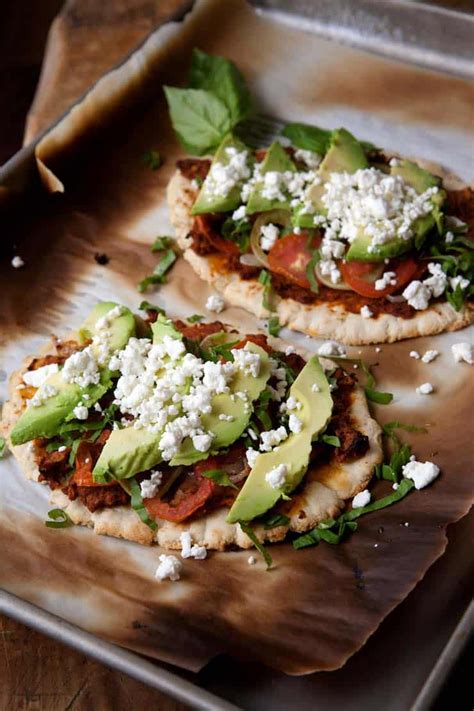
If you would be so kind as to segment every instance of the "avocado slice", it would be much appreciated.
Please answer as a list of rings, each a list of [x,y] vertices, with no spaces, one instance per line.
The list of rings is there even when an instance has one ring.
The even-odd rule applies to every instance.
[[[257,378],[239,371],[231,383],[230,392],[217,395],[213,398],[212,413],[202,415],[202,424],[204,429],[213,432],[214,436],[212,451],[231,444],[239,438],[248,424],[252,412],[251,402],[256,400],[265,387],[270,374],[268,354],[258,346],[249,342],[245,348],[261,355],[261,368]],[[138,429],[130,427],[120,430],[113,430],[95,466],[93,474],[95,482],[105,482],[115,479],[129,478],[135,474],[152,468],[162,462],[162,455],[159,447],[162,431],[151,433],[144,428]],[[210,452],[199,452],[193,447],[191,438],[183,441],[180,453],[170,461],[171,465],[188,465],[208,457]],[[250,407],[246,407],[246,403],[238,397],[233,398],[236,392],[247,392]],[[158,342],[165,333],[154,331],[154,343]],[[218,419],[220,414],[234,417],[231,422]]]
[[[73,419],[73,410],[80,402],[86,402],[89,407],[99,400],[112,385],[111,372],[105,367],[100,369],[101,375],[99,384],[82,387],[76,384],[65,382],[61,376],[61,371],[50,376],[38,391],[39,398],[50,387],[54,387],[57,392],[54,396],[46,398],[42,404],[36,407],[30,406],[22,414],[12,431],[11,436],[13,446],[19,445],[39,437],[50,438],[58,434],[61,425],[68,420]],[[111,350],[117,350],[125,346],[129,339],[135,332],[135,318],[129,309],[123,308],[123,313],[111,322],[109,330],[111,334],[109,342]],[[101,302],[95,306],[91,313],[85,321],[79,331],[82,341],[92,337],[97,333],[95,325],[98,320],[118,305],[113,302]]]
[[[274,142],[269,148],[261,165],[261,175],[271,172],[283,173],[287,171],[296,172],[296,166],[279,142]],[[250,194],[247,204],[246,211],[247,214],[252,214],[256,212],[263,212],[276,209],[290,210],[289,200],[281,200],[264,198],[262,194],[263,180],[258,180]]]
[[[322,201],[322,196],[324,192],[324,185],[332,172],[346,172],[351,174],[360,169],[368,168],[368,163],[362,146],[352,134],[345,129],[341,128],[332,133],[330,147],[319,167],[317,173],[317,180],[307,190],[305,201],[312,203],[314,209],[312,213],[302,212],[303,206],[296,209],[293,219],[293,225],[308,228],[314,227],[314,214],[326,214],[326,209]]]
[[[297,416],[303,421],[303,427],[300,433],[293,433],[276,449],[270,452],[259,454],[253,468],[232,507],[226,519],[228,523],[236,523],[240,521],[250,521],[263,514],[275,505],[283,493],[288,494],[300,483],[307,469],[311,451],[312,441],[326,426],[332,412],[333,402],[328,382],[318,358],[314,356],[307,363],[290,388],[290,394],[303,404]],[[266,480],[266,475],[275,467],[285,463],[288,468],[284,492],[271,486]],[[317,386],[316,392],[313,391],[313,385]]]
[[[412,250],[414,246],[421,245],[425,237],[436,225],[441,233],[443,216],[441,208],[446,196],[444,190],[440,190],[430,198],[433,205],[432,212],[415,220],[412,225],[414,232],[413,238],[406,240],[395,238],[377,247],[377,252],[370,252],[371,238],[362,233],[353,241],[346,255],[347,261],[368,261],[375,262],[396,257]],[[397,165],[391,166],[390,171],[391,175],[399,175],[420,194],[432,187],[439,186],[441,181],[438,177],[425,170],[416,164],[407,160],[399,160]]]
[[[217,164],[228,165],[230,161],[230,157],[227,152],[227,148],[234,148],[239,152],[248,151],[248,162],[250,167],[251,161],[251,156],[248,147],[241,141],[230,133],[223,140],[217,150],[211,165],[210,170],[202,186],[198,196],[191,210],[191,215],[196,215],[206,213],[219,213],[234,210],[241,204],[241,191],[242,185],[236,185],[225,197],[213,194],[213,181],[212,177],[213,169]]]

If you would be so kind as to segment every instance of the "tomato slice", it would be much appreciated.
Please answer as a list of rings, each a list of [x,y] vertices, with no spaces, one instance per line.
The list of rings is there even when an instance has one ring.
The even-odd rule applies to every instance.
[[[302,288],[310,289],[310,284],[306,274],[306,269],[312,257],[311,250],[319,246],[321,239],[319,236],[314,236],[311,241],[311,247],[308,246],[308,235],[303,233],[301,234],[289,234],[277,240],[268,254],[268,259],[269,267],[271,271],[284,277]]]
[[[368,262],[357,262],[341,261],[338,265],[341,271],[344,281],[358,294],[370,298],[381,298],[393,294],[398,291],[409,282],[422,275],[426,268],[425,264],[410,256],[404,258],[391,260],[386,266],[385,264],[381,273],[380,263]],[[385,271],[391,271],[396,273],[396,284],[388,287],[382,290],[375,290],[375,282]]]
[[[106,484],[94,482],[92,474],[93,469],[103,447],[111,431],[105,428],[95,444],[84,440],[80,443],[77,451],[75,463],[75,471],[72,477],[72,482],[79,486],[85,486],[89,487],[114,485],[115,481]]]
[[[267,341],[267,337],[263,334],[248,334],[232,348],[237,349],[243,349],[248,342],[254,343],[259,346],[270,354],[272,350]]]
[[[144,499],[143,502],[150,515],[165,520],[175,522],[182,522],[188,518],[206,503],[206,502],[213,494],[216,488],[216,484],[211,480],[202,476],[200,473],[195,470],[188,473],[169,501],[162,501],[158,496],[151,498]]]
[[[217,231],[213,223],[212,218],[207,215],[200,215],[195,217],[195,228],[204,235],[206,239],[218,252],[230,255],[241,255],[238,246],[233,242],[222,237]]]

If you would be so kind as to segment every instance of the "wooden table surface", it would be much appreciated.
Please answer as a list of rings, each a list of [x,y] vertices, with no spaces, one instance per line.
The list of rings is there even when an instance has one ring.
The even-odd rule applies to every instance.
[[[2,110],[0,114],[0,165],[21,146],[26,124],[26,135],[30,139],[59,115],[105,71],[124,56],[165,17],[180,5],[180,0],[68,0],[54,24],[49,38],[46,64],[31,111],[27,114],[39,79],[48,29],[53,19],[63,6],[62,0],[3,0],[0,28],[0,94],[2,98]],[[145,708],[167,711],[182,711],[186,707],[120,673],[112,671],[81,654],[0,615],[0,711],[110,711],[140,711]],[[469,658],[474,650],[471,644],[445,687],[435,708],[446,709],[456,693],[458,709],[473,708],[469,701]],[[471,1],[443,3],[461,9],[472,9]]]

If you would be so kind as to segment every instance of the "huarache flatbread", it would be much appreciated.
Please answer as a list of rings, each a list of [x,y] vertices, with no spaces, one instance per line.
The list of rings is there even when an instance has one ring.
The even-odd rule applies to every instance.
[[[126,310],[108,303],[105,310],[99,305],[102,330],[86,330],[71,334],[66,341],[53,340],[34,358],[29,358],[10,378],[10,399],[2,410],[2,430],[26,477],[51,487],[51,503],[64,511],[73,523],[90,527],[98,534],[115,536],[145,544],[156,542],[165,548],[182,549],[182,533],[189,533],[194,545],[220,551],[230,547],[250,548],[253,544],[239,523],[226,520],[258,460],[286,446],[306,426],[301,403],[291,401],[291,385],[313,361],[291,352],[286,355],[272,347],[263,334],[247,336],[228,330],[219,321],[211,324],[189,324],[161,319],[158,326],[170,352],[193,366],[194,379],[208,362],[207,375],[214,379],[230,368],[230,357],[256,370],[269,361],[273,370],[261,383],[267,395],[244,408],[245,429],[226,448],[193,453],[194,463],[187,466],[161,460],[161,486],[178,474],[169,503],[164,503],[165,495],[147,497],[155,466],[134,475],[141,493],[139,505],[131,506],[129,479],[95,482],[92,475],[116,433],[136,432],[124,399],[119,407],[112,404],[113,392],[117,403],[126,377],[126,348],[133,349],[136,364],[140,347],[150,359],[150,338],[137,339],[132,326],[115,354],[107,364],[119,368],[107,390],[92,404],[95,383],[84,382],[84,372],[91,380],[93,352],[103,333],[114,335],[112,313],[116,320],[127,318]],[[316,363],[314,374],[325,385],[330,374],[333,381],[329,419],[320,425],[324,434],[334,439],[327,445],[318,437],[300,483],[293,487],[289,501],[277,495],[270,510],[277,524],[269,526],[258,517],[252,524],[254,533],[261,542],[282,541],[289,532],[305,533],[322,521],[336,518],[346,507],[348,500],[367,488],[376,465],[382,461],[381,428],[371,416],[365,395],[353,376],[328,359],[321,359],[325,371]],[[58,377],[66,371],[83,383],[80,403],[53,428],[48,422],[31,430],[31,422],[25,423],[25,414],[41,409],[64,393]],[[189,515],[175,516],[178,508],[201,492],[201,482],[211,485],[196,505],[187,506]],[[214,482],[202,475],[220,467],[230,478]],[[232,393],[232,378],[223,389],[231,387],[229,403],[233,409],[245,393]],[[258,402],[263,402],[271,420],[258,420]],[[198,477],[197,491],[186,489],[186,480]],[[138,321],[141,335],[150,336],[149,324]],[[60,392],[43,394],[52,382]],[[248,448],[254,446],[254,461],[248,459]],[[319,386],[313,385],[314,397],[320,397]],[[241,356],[232,348],[237,345],[245,355]],[[233,364],[234,378],[242,376]],[[291,466],[282,454],[283,468]],[[279,434],[280,444],[269,441]],[[28,435],[30,441],[17,444]],[[238,416],[223,415],[229,420]]]

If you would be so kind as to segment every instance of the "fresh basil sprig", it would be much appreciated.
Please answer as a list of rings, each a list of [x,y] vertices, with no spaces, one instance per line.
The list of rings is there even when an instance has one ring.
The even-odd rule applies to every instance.
[[[164,88],[173,127],[184,148],[192,154],[201,155],[214,151],[228,133],[249,114],[251,106],[250,94],[241,74],[233,62],[223,57],[208,54],[198,49],[194,49],[192,59],[188,87],[184,89],[166,86]]]
[[[285,126],[281,134],[288,138],[294,146],[301,149],[313,151],[321,156],[325,155],[330,147],[334,131],[323,129],[319,127],[302,123],[290,123]],[[380,151],[372,142],[358,141],[367,155]]]
[[[239,523],[243,532],[248,536],[256,548],[262,556],[267,566],[267,570],[271,568],[273,563],[273,559],[268,551],[265,547],[259,540],[251,526],[248,522],[240,521]]]

